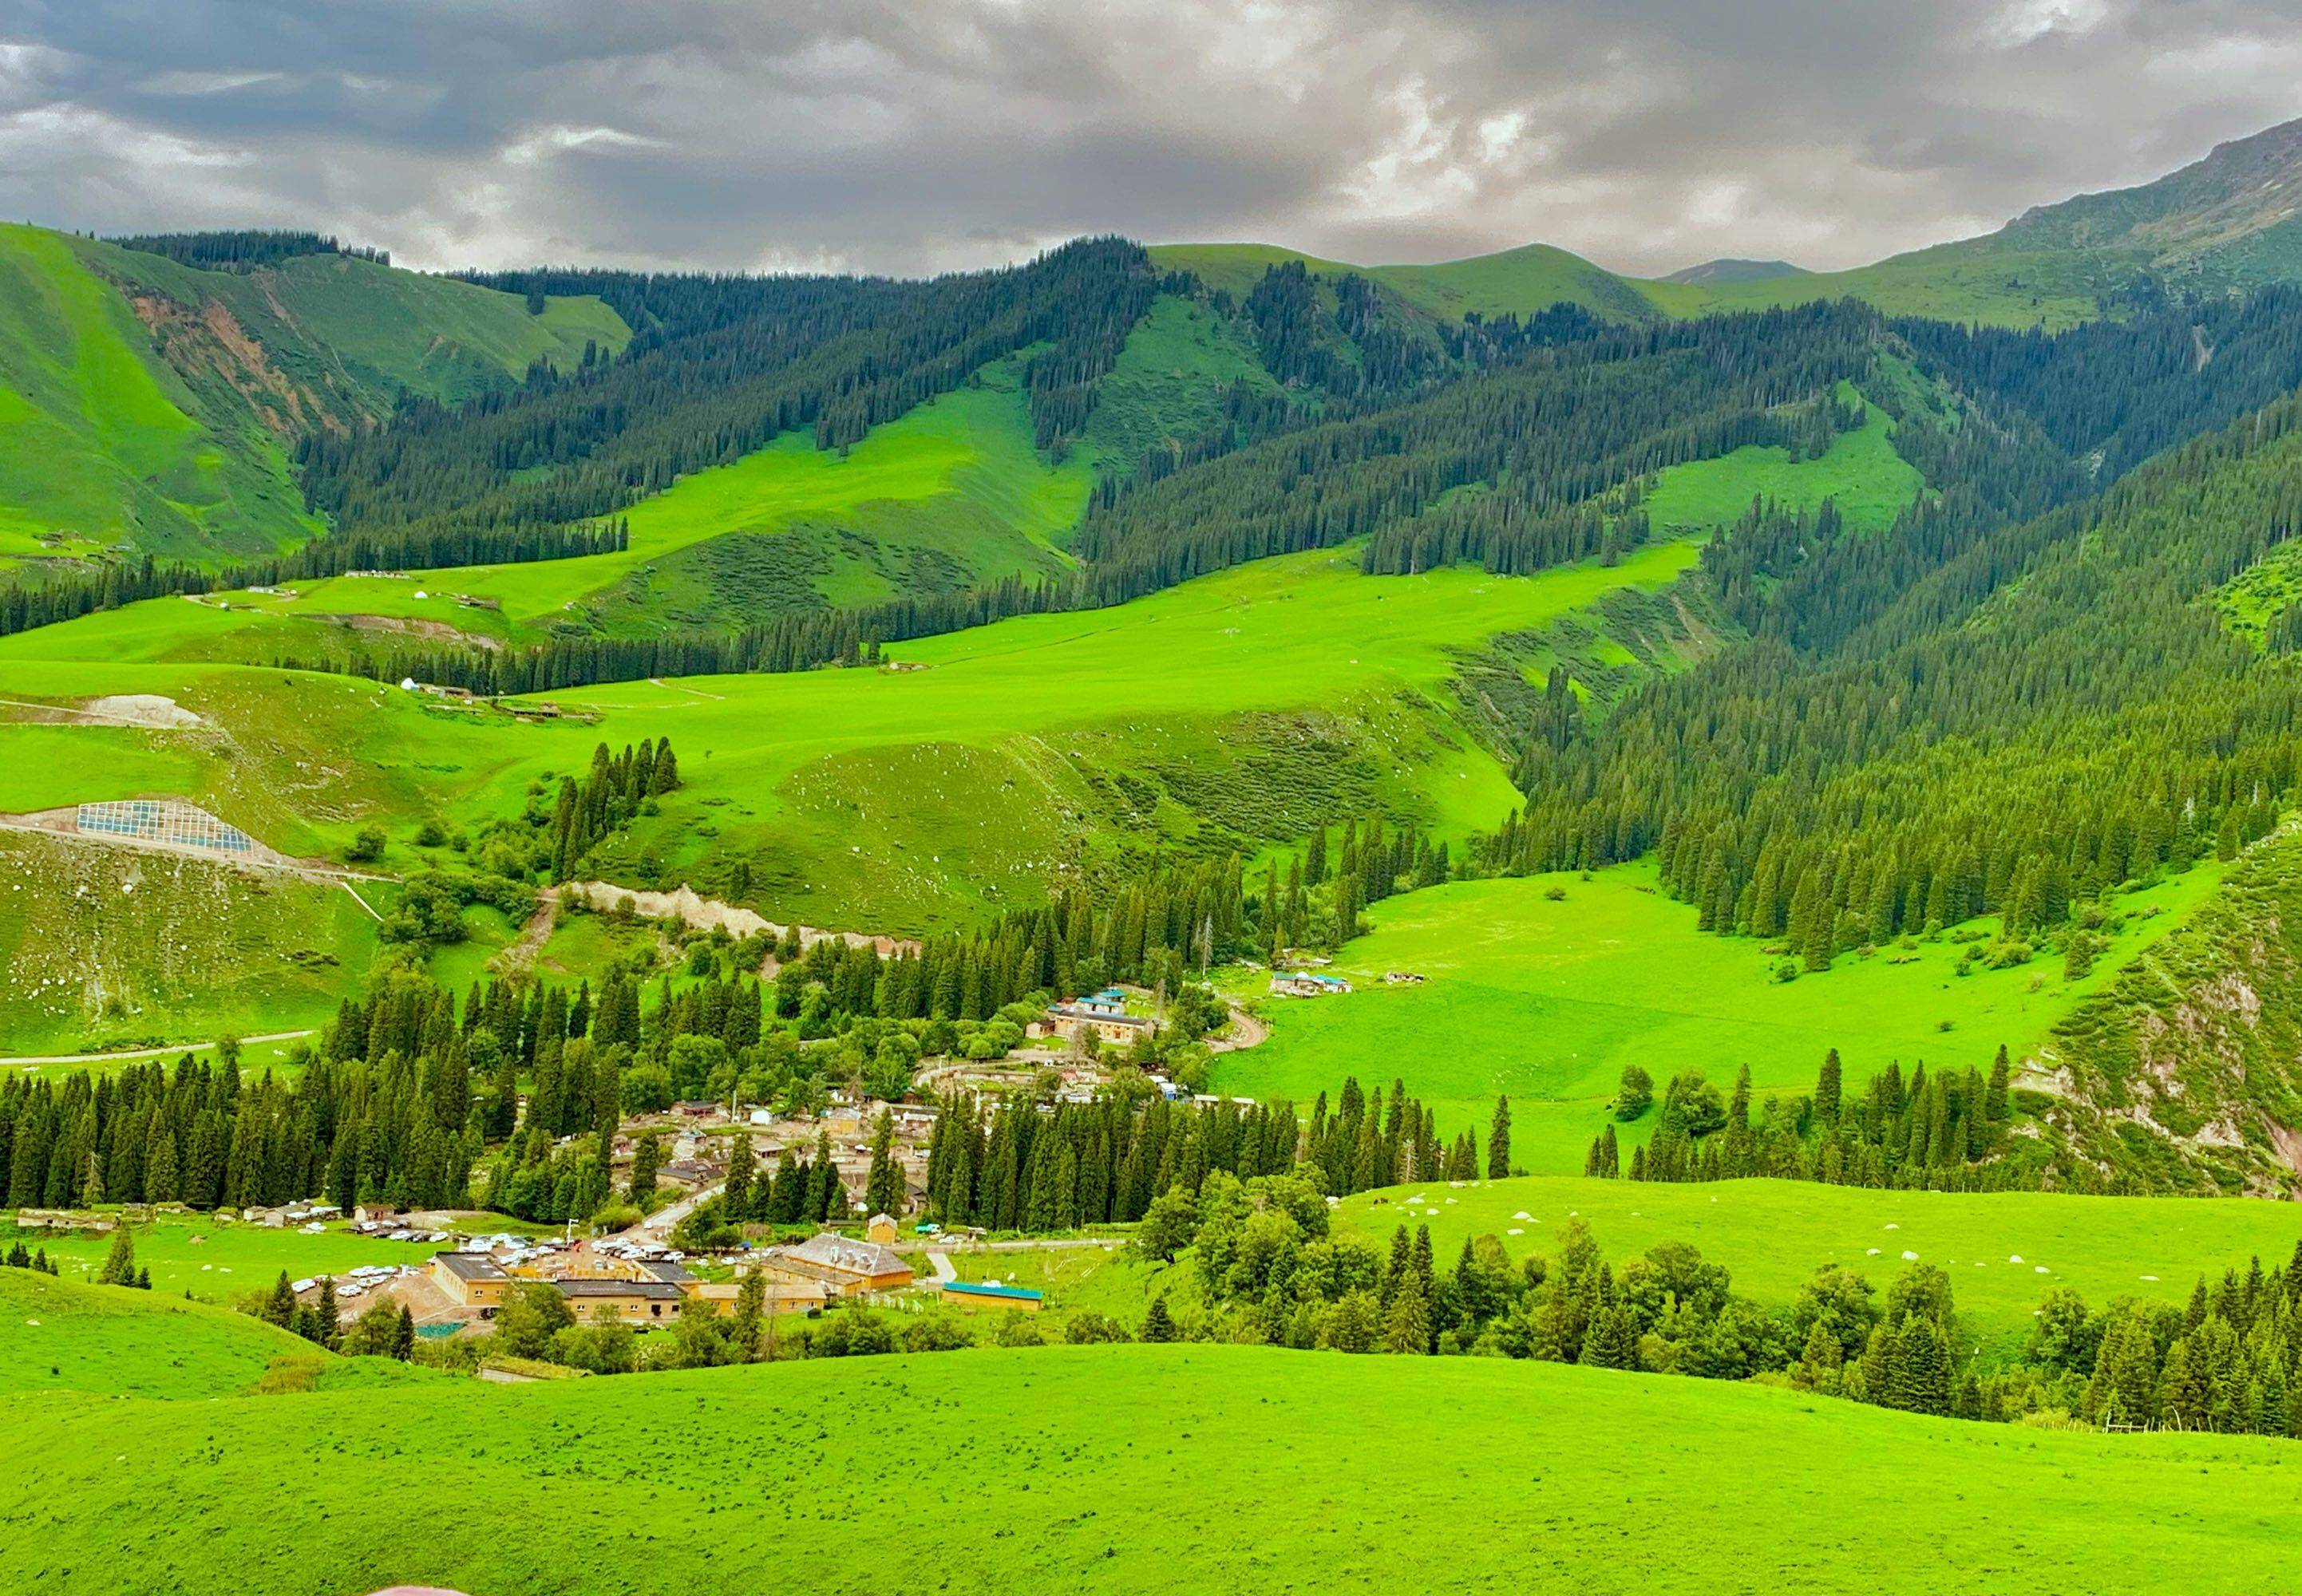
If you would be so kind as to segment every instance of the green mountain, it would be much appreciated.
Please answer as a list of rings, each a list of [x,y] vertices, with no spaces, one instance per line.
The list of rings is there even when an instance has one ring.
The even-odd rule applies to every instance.
[[[1388,288],[1421,312],[1445,319],[1470,314],[1526,315],[1562,301],[1609,319],[1631,321],[1786,306],[1841,298],[1858,298],[1891,314],[2016,327],[2074,325],[2125,305],[2146,276],[2205,290],[2302,280],[2302,121],[2218,147],[2203,160],[2147,185],[2037,207],[1988,237],[1938,245],[1849,270],[1813,273],[1781,261],[1720,259],[1647,281],[1620,276],[1565,251],[1540,245],[1429,266],[1349,265],[1265,245],[1176,245],[1154,248],[1154,258],[1237,293],[1277,262],[1299,261],[1316,278],[1357,276]]]
[[[547,299],[534,314],[519,296],[334,253],[288,257],[241,270],[206,269],[154,253],[27,226],[0,226],[0,561],[79,559],[113,551],[208,565],[290,549],[317,533],[290,463],[303,440],[387,415],[408,395],[451,402],[516,385],[537,362],[573,369],[588,347],[611,355],[631,336],[621,318],[595,298]]]
[[[2221,145],[2198,162],[2154,181],[2129,189],[2088,195],[2029,211],[1978,245],[1990,249],[2090,251],[2134,256],[2169,278],[2210,287],[2302,281],[2302,119]]]
[[[1567,251],[1542,243],[1458,261],[1430,265],[1358,266],[1315,257],[1275,246],[1255,244],[1180,244],[1151,247],[1150,256],[1160,265],[1193,273],[1210,287],[1244,295],[1273,267],[1298,261],[1313,276],[1331,281],[1351,274],[1380,285],[1421,313],[1440,320],[1458,320],[1467,315],[1531,315],[1564,302],[1610,320],[1651,319],[1655,310],[1627,281]]]
[[[1807,274],[1804,269],[1785,261],[1720,258],[1686,267],[1665,275],[1658,281],[1683,284],[1723,284],[1770,280]]]

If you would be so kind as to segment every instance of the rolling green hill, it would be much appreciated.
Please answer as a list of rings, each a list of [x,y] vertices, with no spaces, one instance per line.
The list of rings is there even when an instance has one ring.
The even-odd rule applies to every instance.
[[[1332,280],[1350,273],[1387,286],[1420,310],[1441,320],[1514,312],[1523,316],[1564,301],[1612,321],[1690,316],[1854,297],[1890,314],[2012,327],[2066,328],[2118,309],[2147,273],[2209,289],[2302,281],[2302,221],[2293,214],[2302,193],[2302,121],[2219,146],[2202,160],[2147,185],[2037,206],[1989,236],[1924,248],[1853,269],[1814,273],[1778,261],[1717,260],[1649,281],[1620,276],[1563,250],[1540,244],[1433,265],[1365,266],[1323,259],[1271,245],[1163,245],[1152,251],[1161,264],[1196,273],[1210,285],[1242,294],[1273,265],[1299,259],[1314,275]]]
[[[386,414],[403,393],[452,400],[514,383],[538,360],[573,366],[588,342],[612,352],[631,335],[618,316],[594,298],[551,301],[540,316],[510,294],[337,256],[303,257],[248,273],[202,270],[153,254],[22,225],[0,226],[0,559],[85,557],[114,548],[204,564],[273,553],[315,533],[288,464],[296,440],[313,431]]]
[[[1337,1212],[1336,1228],[1386,1244],[1399,1224],[1430,1226],[1434,1256],[1453,1258],[1467,1237],[1495,1235],[1511,1256],[1555,1253],[1561,1222],[1580,1216],[1608,1259],[1620,1261],[1662,1243],[1685,1242],[1731,1272],[1735,1289],[1771,1307],[1787,1305],[1818,1268],[1837,1264],[1885,1287],[1911,1255],[1948,1273],[1962,1321],[1988,1354],[2014,1353],[2048,1289],[2076,1289],[2096,1310],[2121,1296],[2180,1305],[2201,1273],[2284,1263],[2302,1238],[2302,1213],[2293,1205],[2250,1201],[2102,1197],[2040,1193],[1947,1194],[1760,1180],[1683,1184],[1535,1177],[1390,1189],[1348,1197]]]
[[[2155,270],[2208,287],[2294,281],[2302,275],[2302,221],[2295,214],[2302,197],[2302,120],[2217,146],[2205,157],[2165,177],[2126,189],[2085,195],[2029,211],[1999,231],[1969,247],[1980,250],[2100,250],[2140,253]]]
[[[1172,245],[1153,247],[1155,261],[1196,273],[1210,286],[1243,293],[1272,265],[1297,260],[1326,281],[1349,273],[1384,285],[1423,313],[1441,320],[1514,314],[1525,317],[1564,301],[1607,320],[1636,322],[1857,298],[1886,313],[2008,327],[2065,328],[2102,315],[2105,300],[2131,286],[2145,258],[2133,250],[2053,249],[1980,251],[1952,244],[1850,270],[1642,280],[1617,275],[1562,250],[1541,244],[1432,265],[1362,267],[1265,245]]]
[[[92,1397],[202,1399],[232,1395],[256,1383],[274,1359],[325,1357],[311,1344],[247,1315],[149,1292],[48,1277],[28,1270],[0,1267],[0,1390],[14,1406],[36,1392],[72,1392]],[[263,1282],[251,1279],[241,1289],[253,1289]]]
[[[1224,1091],[1308,1101],[1348,1076],[1383,1084],[1396,1078],[1442,1113],[1447,1131],[1487,1120],[1497,1094],[1511,1096],[1516,1161],[1533,1172],[1578,1172],[1626,1065],[1640,1064],[1658,1081],[1694,1068],[1724,1088],[1748,1064],[1758,1093],[1811,1091],[1824,1053],[1838,1048],[1851,1084],[1887,1064],[1987,1068],[2002,1044],[2018,1058],[2037,1055],[2083,998],[2109,987],[2117,967],[2155,945],[2211,896],[2220,872],[2210,865],[2121,902],[2136,911],[2088,977],[2071,982],[2046,962],[1956,974],[1966,946],[1954,937],[1841,957],[1829,970],[1784,982],[1759,941],[1698,933],[1696,911],[1659,894],[1651,867],[1631,864],[1596,873],[1457,883],[1390,898],[1369,909],[1370,934],[1341,948],[1335,967],[1360,988],[1346,997],[1268,1002],[1269,1041],[1221,1059],[1216,1079]],[[1385,987],[1381,977],[1392,970],[1425,975],[1421,986]],[[1652,1130],[1652,1117],[1620,1130],[1633,1142]]]
[[[1453,321],[1473,313],[1490,317],[1508,313],[1527,315],[1561,302],[1572,303],[1607,319],[1651,319],[1655,310],[1626,280],[1561,249],[1540,243],[1465,260],[1431,265],[1355,266],[1264,244],[1174,244],[1152,247],[1152,258],[1161,265],[1194,273],[1209,287],[1243,295],[1273,266],[1298,260],[1315,276],[1331,280],[1352,273],[1389,288],[1407,303],[1435,319]]]
[[[256,876],[203,860],[0,831],[0,1054],[71,1054],[189,1038],[305,1029],[326,1022],[347,987],[364,979],[377,946],[376,920],[346,891],[283,875]],[[394,888],[383,882],[363,888],[379,911],[389,911]],[[72,749],[69,734],[100,729],[71,727],[50,745],[66,758],[97,749]]]
[[[0,1437],[0,1466],[20,1486],[0,1510],[0,1580],[64,1592],[213,1589],[336,1596],[415,1580],[503,1595],[606,1596],[718,1582],[731,1565],[775,1567],[801,1520],[871,1526],[805,1576],[820,1592],[1192,1589],[1499,1592],[1551,1582],[1592,1592],[1716,1592],[1726,1567],[1736,1588],[1823,1592],[1890,1584],[1902,1591],[2254,1592],[2277,1583],[2289,1558],[2281,1509],[2297,1465],[2279,1441],[2046,1432],[1919,1418],[1778,1390],[1485,1359],[1408,1360],[1217,1347],[1122,1346],[822,1362],[496,1389],[467,1382],[251,1401],[115,1404],[93,1424],[84,1398],[29,1402]],[[153,1499],[212,1504],[224,1474],[298,1483],[252,1512],[142,1510]],[[415,1515],[351,1460],[419,1466],[450,1516]],[[1668,1502],[1672,1555],[1626,1555],[1659,1528],[1656,1502]],[[520,1528],[549,1523],[549,1557]]]
[[[35,228],[0,226],[0,559],[83,557],[119,545],[181,559],[266,551],[313,531],[289,477],[281,439],[210,415],[182,376],[157,357],[129,301],[86,264],[74,241]]]
[[[1025,617],[890,649],[900,668],[617,684],[550,695],[561,706],[597,711],[599,725],[517,726],[427,710],[399,690],[341,677],[177,661],[181,651],[270,622],[256,613],[164,599],[0,640],[0,696],[43,701],[102,692],[164,692],[222,729],[218,743],[121,729],[0,725],[0,746],[40,747],[48,757],[0,770],[0,812],[157,791],[195,798],[283,852],[334,853],[369,819],[403,834],[426,815],[468,825],[519,807],[531,779],[583,768],[594,744],[669,735],[680,752],[685,783],[601,866],[717,886],[738,861],[750,864],[755,899],[777,917],[885,930],[949,924],[1044,888],[1049,870],[1106,863],[1152,847],[1255,847],[1302,836],[1342,799],[1412,815],[1451,839],[1495,823],[1514,798],[1497,758],[1453,718],[1459,651],[1496,633],[1539,630],[1610,594],[1666,587],[1694,559],[1695,544],[1679,542],[1520,579],[1455,569],[1401,579],[1360,575],[1355,555],[1316,552],[1240,567],[1111,609]]]

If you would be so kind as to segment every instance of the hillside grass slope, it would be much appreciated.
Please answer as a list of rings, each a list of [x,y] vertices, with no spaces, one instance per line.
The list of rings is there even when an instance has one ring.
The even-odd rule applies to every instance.
[[[387,414],[404,394],[454,401],[517,383],[537,361],[572,368],[588,345],[610,353],[627,342],[631,330],[597,298],[551,300],[535,315],[519,296],[338,256],[301,257],[245,273],[201,270],[163,256],[26,225],[0,225],[0,563],[83,559],[112,550],[212,566],[274,553],[317,533],[289,464],[298,438]]]
[[[1960,974],[1957,936],[1839,957],[1829,970],[1779,980],[1779,960],[1753,939],[1699,932],[1696,910],[1659,892],[1651,865],[1642,862],[1597,872],[1468,881],[1405,894],[1368,909],[1369,934],[1343,946],[1333,967],[1360,988],[1346,997],[1268,1000],[1269,1039],[1260,1047],[1222,1055],[1216,1076],[1222,1091],[1310,1101],[1349,1076],[1384,1086],[1395,1078],[1441,1113],[1442,1125],[1484,1124],[1499,1094],[1512,1098],[1516,1161],[1532,1172],[1578,1172],[1627,1065],[1639,1064],[1660,1085],[1681,1070],[1700,1070],[1723,1090],[1747,1064],[1758,1093],[1811,1091],[1824,1054],[1839,1050],[1850,1089],[1890,1063],[1987,1069],[2001,1044],[2020,1059],[2046,1051],[2058,1025],[2211,897],[2221,873],[2211,863],[2118,901],[2138,913],[2112,938],[2092,973],[2074,982],[2047,962]],[[1382,977],[1394,970],[1424,975],[1423,985],[1386,987]],[[1652,1129],[1653,1114],[1617,1132],[1635,1143]]]
[[[1525,1591],[1532,1582],[1600,1592],[1848,1591],[2259,1592],[2281,1579],[2290,1551],[2281,1506],[2295,1483],[2290,1446],[2267,1440],[2054,1433],[1930,1420],[1777,1390],[1535,1364],[1370,1358],[1239,1348],[1116,1346],[799,1364],[501,1389],[463,1383],[229,1403],[118,1403],[92,1425],[84,1398],[30,1401],[0,1438],[0,1466],[20,1487],[0,1508],[0,1580],[63,1592],[214,1589],[329,1596],[411,1581],[504,1595],[609,1596],[718,1583],[729,1567],[786,1567],[795,1522],[870,1525],[844,1556],[812,1562],[803,1578],[811,1591],[950,1590]],[[412,1513],[370,1470],[416,1467],[452,1516]],[[220,1508],[248,1478],[296,1482],[255,1514]],[[1672,1553],[1625,1556],[1656,1527],[1654,1503],[1669,1502]],[[156,1496],[194,1507],[156,1516],[140,1509]]]
[[[145,1291],[52,1278],[24,1269],[0,1268],[0,1390],[16,1405],[38,1392],[73,1392],[91,1396],[182,1399],[229,1396],[259,1382],[274,1359],[324,1357],[313,1345],[249,1315]],[[91,1432],[102,1424],[83,1418]]]
[[[1936,1265],[1948,1273],[1962,1321],[1987,1354],[2014,1353],[2049,1289],[2076,1289],[2096,1310],[2122,1297],[2181,1305],[2200,1275],[2286,1262],[2302,1239],[2302,1208],[2251,1200],[2080,1197],[2062,1193],[1957,1194],[1761,1180],[1676,1184],[1534,1175],[1462,1184],[1418,1184],[1348,1197],[1335,1214],[1336,1229],[1386,1244],[1398,1225],[1429,1226],[1435,1256],[1452,1259],[1467,1238],[1494,1235],[1513,1256],[1557,1254],[1563,1222],[1579,1216],[1608,1259],[1618,1263],[1662,1243],[1687,1243],[1731,1272],[1735,1289],[1770,1306],[1787,1306],[1819,1268],[1836,1265],[1865,1276],[1882,1291],[1909,1261]]]
[[[283,852],[332,853],[371,819],[409,830],[426,815],[468,825],[519,809],[530,782],[584,769],[595,744],[670,735],[685,785],[602,857],[609,879],[642,866],[710,889],[741,860],[775,917],[886,930],[956,923],[1079,868],[1155,847],[1254,847],[1301,837],[1343,802],[1408,815],[1452,839],[1497,822],[1516,798],[1497,758],[1455,718],[1453,680],[1463,651],[1500,633],[1540,629],[1612,593],[1666,588],[1695,558],[1684,541],[1520,578],[1455,568],[1407,578],[1361,575],[1354,550],[1314,552],[1243,566],[1110,609],[1029,617],[889,649],[904,668],[618,683],[549,696],[600,716],[599,724],[514,725],[433,711],[395,687],[315,674],[170,661],[186,641],[265,625],[261,616],[165,599],[0,641],[0,698],[75,701],[98,692],[165,692],[221,729],[212,744],[160,733],[105,733],[105,758],[0,767],[0,811],[159,791],[197,799]],[[58,750],[93,728],[0,726],[0,744]]]

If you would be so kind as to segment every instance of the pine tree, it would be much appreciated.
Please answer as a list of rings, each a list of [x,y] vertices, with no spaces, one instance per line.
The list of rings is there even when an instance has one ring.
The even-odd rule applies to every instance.
[[[323,1276],[319,1284],[319,1295],[315,1311],[315,1340],[319,1345],[332,1349],[338,1345],[340,1334],[340,1312],[332,1277]]]
[[[1166,1343],[1177,1340],[1177,1330],[1164,1300],[1164,1296],[1155,1297],[1147,1310],[1138,1340],[1147,1343]]]
[[[1498,1096],[1487,1147],[1486,1175],[1489,1180],[1507,1179],[1510,1173],[1510,1111],[1508,1096]]]
[[[1383,1343],[1385,1351],[1396,1355],[1424,1355],[1429,1353],[1432,1333],[1430,1306],[1423,1293],[1415,1288],[1411,1277],[1393,1297],[1386,1319]]]
[[[282,1328],[290,1325],[298,1309],[296,1296],[287,1273],[283,1270],[279,1275],[260,1315],[265,1320]]]
[[[1946,1347],[1930,1317],[1912,1315],[1895,1340],[1895,1355],[1888,1373],[1889,1405],[1913,1412],[1936,1415],[1948,1414],[1951,1404],[1951,1372]]]
[[[876,1127],[867,1187],[867,1205],[873,1214],[884,1214],[900,1219],[907,1205],[904,1179],[894,1152],[894,1125],[891,1111],[882,1109]]]
[[[104,1285],[132,1286],[135,1279],[134,1247],[129,1227],[123,1222],[115,1228],[104,1261],[96,1278],[97,1283]]]
[[[643,1206],[653,1196],[657,1189],[661,1158],[660,1139],[653,1130],[641,1136],[635,1146],[627,1196],[632,1204]]]

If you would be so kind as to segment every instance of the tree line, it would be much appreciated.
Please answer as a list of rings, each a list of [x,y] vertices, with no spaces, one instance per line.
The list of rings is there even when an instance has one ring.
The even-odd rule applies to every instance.
[[[1145,1091],[1107,1091],[1083,1104],[1059,1102],[1044,1110],[1026,1096],[948,1097],[940,1103],[928,1145],[927,1211],[942,1223],[1046,1233],[1107,1223],[1156,1222],[1160,1205],[1192,1203],[1213,1174],[1249,1181],[1315,1168],[1326,1190],[1338,1196],[1410,1180],[1472,1179],[1483,1166],[1480,1145],[1469,1129],[1442,1142],[1432,1111],[1394,1081],[1388,1099],[1348,1079],[1332,1106],[1323,1092],[1305,1121],[1290,1102],[1175,1101]],[[1495,1175],[1509,1172],[1508,1105],[1499,1102],[1483,1155],[1483,1167]]]
[[[620,357],[564,374],[539,367],[519,389],[482,395],[456,407],[411,400],[384,424],[306,436],[298,450],[308,506],[343,531],[395,543],[503,527],[558,526],[604,519],[692,472],[733,460],[796,428],[812,430],[818,448],[841,449],[1003,357],[1032,349],[1023,368],[1027,399],[1063,416],[1042,430],[1052,445],[1080,418],[1073,390],[1098,375],[1157,292],[1159,279],[1139,248],[1113,238],[1069,243],[1021,267],[914,282],[868,278],[684,279],[669,283],[603,280],[643,330]],[[519,281],[538,288],[555,278],[547,274]]]
[[[241,229],[204,231],[130,234],[106,238],[104,241],[122,248],[156,255],[200,269],[246,272],[308,256],[340,256],[388,267],[391,262],[388,250],[341,244],[335,237],[309,231]]]

